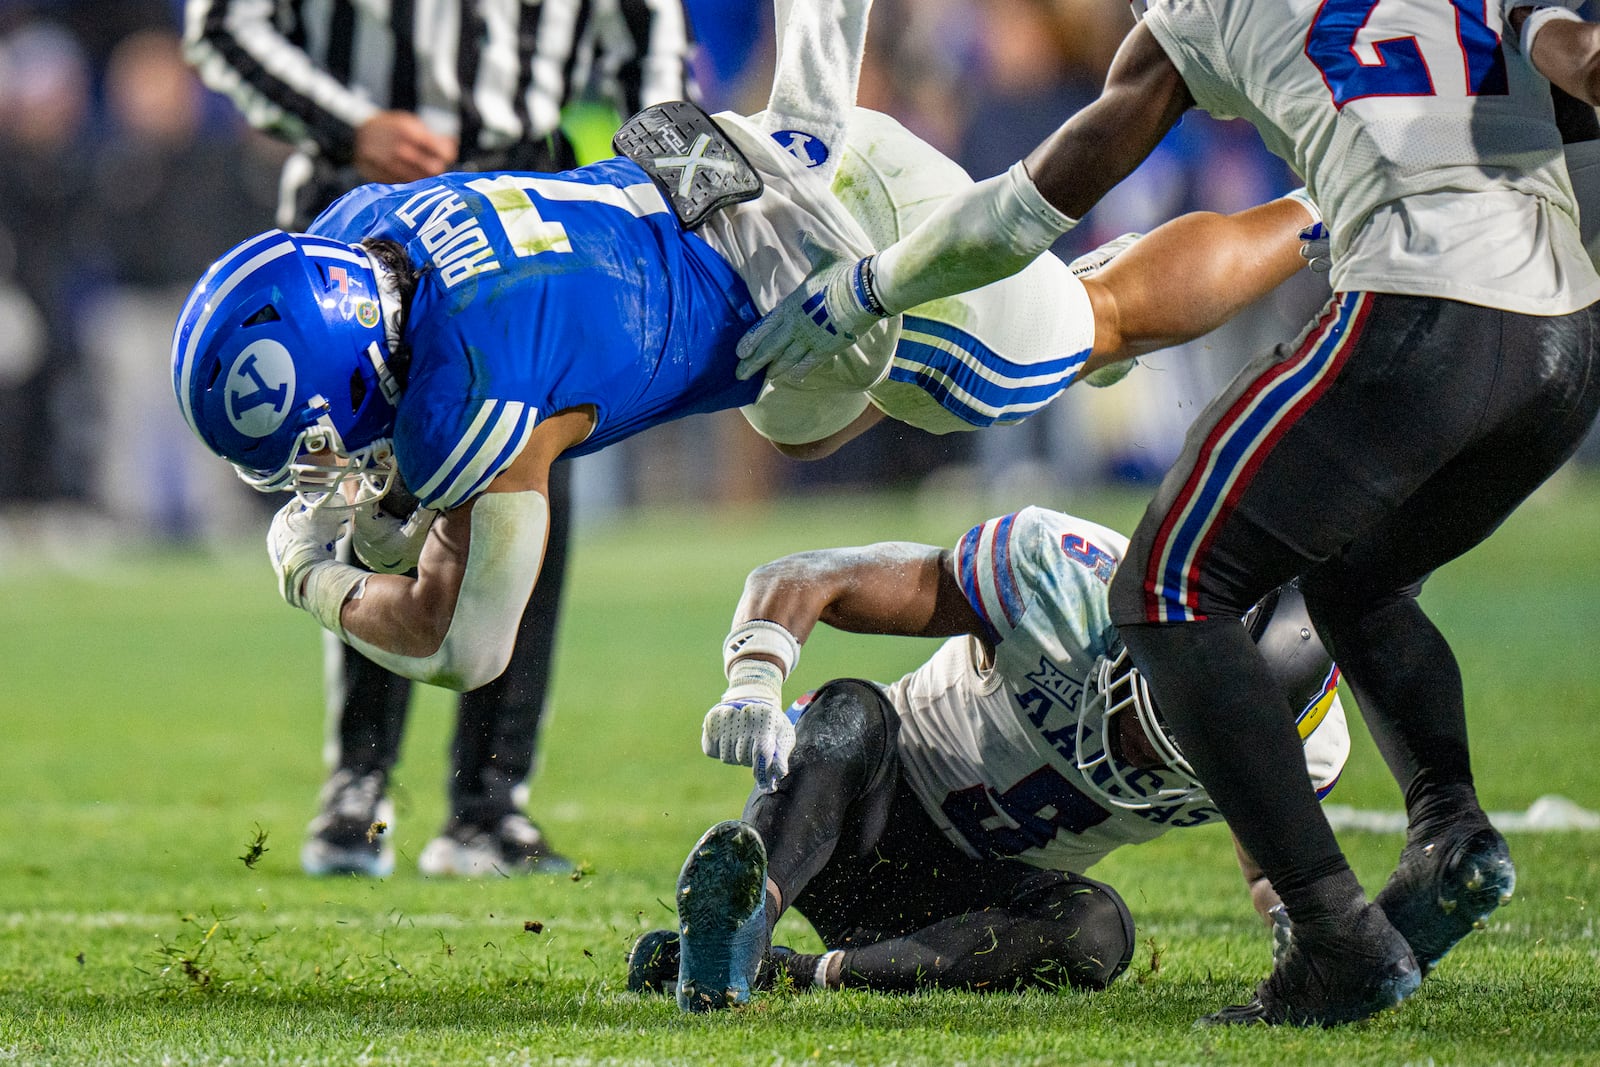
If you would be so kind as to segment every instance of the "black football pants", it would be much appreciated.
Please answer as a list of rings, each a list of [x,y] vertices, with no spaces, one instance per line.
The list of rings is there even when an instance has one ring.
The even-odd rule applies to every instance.
[[[887,991],[939,988],[1007,990],[1033,985],[1101,989],[1125,969],[1134,947],[1132,918],[1113,888],[1077,875],[1037,868],[1014,860],[979,860],[966,856],[934,825],[902,777],[896,746],[898,716],[879,688],[868,682],[839,680],[820,688],[799,723],[789,771],[774,793],[753,792],[743,817],[760,832],[768,850],[769,876],[788,903],[808,919],[829,949],[842,949],[844,985]]]
[[[1474,806],[1460,674],[1448,645],[1417,604],[1416,591],[1432,571],[1477,544],[1575,451],[1600,406],[1600,315],[1595,306],[1567,316],[1536,317],[1438,299],[1383,294],[1339,293],[1301,339],[1254,363],[1201,415],[1137,530],[1111,587],[1112,616],[1185,753],[1240,840],[1271,879],[1298,923],[1353,904],[1360,892],[1309,787],[1291,710],[1237,618],[1268,590],[1299,574],[1309,609],[1406,797],[1414,822],[1433,796]]]

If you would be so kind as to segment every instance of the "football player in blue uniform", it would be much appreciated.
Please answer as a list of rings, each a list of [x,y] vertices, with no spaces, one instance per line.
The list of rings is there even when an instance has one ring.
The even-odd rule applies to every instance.
[[[461,690],[482,684],[503,670],[518,617],[538,576],[549,519],[545,490],[551,465],[684,415],[739,406],[762,433],[794,455],[822,455],[884,415],[945,431],[1021,419],[1073,382],[1138,353],[1201,334],[1300,268],[1299,233],[1315,216],[1305,197],[1288,197],[1233,216],[1192,214],[1160,228],[1082,279],[1053,256],[997,287],[928,304],[882,322],[831,358],[777,375],[740,376],[735,344],[748,327],[828,256],[859,254],[896,237],[971,179],[889,118],[852,107],[866,8],[847,5],[842,22],[814,1],[789,11],[770,107],[756,116],[706,116],[686,104],[645,110],[618,137],[628,155],[560,174],[454,174],[398,186],[364,186],[338,201],[304,234],[266,233],[231,250],[200,280],[181,316],[174,339],[174,388],[189,426],[257,488],[297,490],[270,527],[269,550],[284,598],[379,664],[409,677]],[[409,519],[390,518],[376,503],[398,474],[420,505]],[[369,574],[333,559],[333,546],[349,527],[359,556],[381,574]]]
[[[1115,889],[1083,875],[1114,849],[1221,819],[1176,747],[1109,620],[1108,586],[1128,542],[1113,529],[1033,506],[972,527],[950,549],[896,542],[802,553],[760,567],[749,575],[722,654],[730,688],[706,717],[706,753],[755,768],[757,783],[741,819],[714,826],[693,848],[677,884],[678,930],[647,932],[629,955],[629,988],[639,991],[674,988],[685,1010],[712,1010],[747,1000],[751,990],[782,974],[796,988],[1009,990],[1029,986],[1101,989],[1122,972],[1133,952],[1133,920]],[[1297,715],[1306,772],[1320,797],[1330,791],[1347,761],[1349,738],[1334,667],[1292,585],[1270,595],[1245,620]],[[785,710],[781,687],[813,629],[822,622],[845,632],[949,638],[927,662],[891,685],[838,678]],[[789,906],[808,918],[828,950],[820,956],[769,947],[773,925]],[[1273,889],[1241,849],[1240,859],[1257,911],[1275,921]]]

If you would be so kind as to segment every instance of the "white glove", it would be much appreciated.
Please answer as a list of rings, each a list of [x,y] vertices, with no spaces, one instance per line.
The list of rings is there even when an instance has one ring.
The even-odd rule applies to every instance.
[[[772,792],[788,769],[788,758],[795,744],[795,730],[785,711],[767,700],[758,698],[725,698],[707,713],[703,723],[702,747],[705,754],[729,764],[753,767],[756,784],[763,792]]]
[[[765,369],[768,379],[787,374],[799,380],[822,361],[848,348],[859,336],[887,314],[873,287],[872,275],[874,256],[843,263],[838,253],[819,247],[808,233],[802,236],[802,245],[815,270],[752,327],[738,343],[736,376],[744,381]]]
[[[432,524],[438,513],[426,508],[417,508],[405,520],[392,515],[382,507],[382,500],[357,509],[352,528],[352,547],[357,558],[373,572],[390,574],[404,574],[416,568]]]
[[[795,744],[795,730],[783,707],[781,688],[798,655],[799,644],[786,628],[766,620],[753,620],[735,628],[724,644],[724,668],[730,684],[719,702],[706,714],[702,729],[702,752],[732,765],[753,766],[758,787],[770,793],[788,769],[788,757]],[[782,660],[783,666],[750,655],[754,651]]]
[[[1273,943],[1272,956],[1275,965],[1279,963],[1287,953],[1293,941],[1292,924],[1284,905],[1280,902],[1269,909],[1268,914],[1272,924],[1272,939]]]
[[[308,508],[297,499],[288,503],[276,513],[268,532],[267,543],[270,560],[278,577],[280,595],[293,607],[304,607],[302,596],[305,577],[317,563],[335,561],[337,543],[346,533],[349,517],[348,509],[333,507]]]
[[[269,557],[279,582],[279,590],[288,605],[308,611],[326,628],[345,637],[340,618],[344,602],[365,580],[365,573],[335,559],[337,544],[346,531],[349,520],[349,509],[334,507],[307,507],[296,498],[279,510],[270,526],[267,538]]]

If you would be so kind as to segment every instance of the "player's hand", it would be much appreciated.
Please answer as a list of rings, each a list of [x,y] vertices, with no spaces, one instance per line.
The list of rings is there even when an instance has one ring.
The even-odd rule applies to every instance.
[[[349,514],[348,509],[329,507],[308,508],[296,498],[287,504],[274,516],[267,537],[269,557],[279,580],[279,590],[285,601],[295,608],[307,608],[303,597],[305,577],[318,564],[334,560],[338,541],[348,528]]]
[[[355,134],[353,164],[362,177],[370,182],[405,183],[442,174],[457,160],[458,144],[457,139],[432,132],[415,114],[404,111],[378,111],[358,127]]]
[[[437,512],[424,508],[416,508],[406,519],[390,514],[380,500],[356,510],[352,529],[352,547],[357,558],[369,569],[377,573],[404,574],[416,568]]]
[[[1302,243],[1299,249],[1300,256],[1307,261],[1309,269],[1315,273],[1324,274],[1331,270],[1331,236],[1325,223],[1318,221],[1300,231],[1298,235]]]
[[[872,255],[852,262],[841,262],[837,255],[817,246],[809,234],[801,237],[808,257],[817,267],[810,276],[748,331],[737,345],[739,360],[735,375],[743,381],[765,370],[768,379],[787,374],[799,379],[824,360],[844,350],[886,314],[872,286]]]
[[[764,791],[771,792],[788,769],[788,758],[795,744],[795,729],[788,716],[776,703],[764,698],[730,698],[726,697],[705,715],[702,732],[702,749],[706,755],[730,764],[753,767],[756,783]]]

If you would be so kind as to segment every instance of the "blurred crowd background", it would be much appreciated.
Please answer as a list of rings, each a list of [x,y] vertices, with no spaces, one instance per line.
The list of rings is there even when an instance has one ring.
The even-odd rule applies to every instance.
[[[272,501],[256,498],[191,438],[172,399],[168,367],[172,325],[186,293],[211,261],[233,243],[271,225],[284,146],[248,129],[228,102],[205,91],[182,58],[180,0],[0,0],[0,517],[44,513],[101,521],[124,535],[187,541],[257,532]],[[578,517],[592,519],[612,508],[659,500],[755,501],[815,487],[936,482],[998,493],[1019,487],[1060,500],[1075,488],[1111,480],[1154,480],[1170,462],[1195,411],[1253,352],[1292,335],[1326,296],[1326,284],[1308,272],[1250,313],[1199,343],[1152,358],[1116,389],[1073,389],[1049,410],[1020,426],[938,439],[885,425],[823,463],[796,465],[762,444],[733,412],[666,426],[580,463]],[[981,178],[1004,170],[1092,97],[1131,18],[1125,0],[876,0],[860,103],[891,113]],[[1143,231],[1185,210],[1237,211],[1299,184],[1244,123],[1220,123],[1195,113],[1057,249],[1069,257],[1126,231]],[[764,99],[771,66],[770,6],[760,0],[687,0],[698,45],[694,71],[707,109],[758,110]]]

